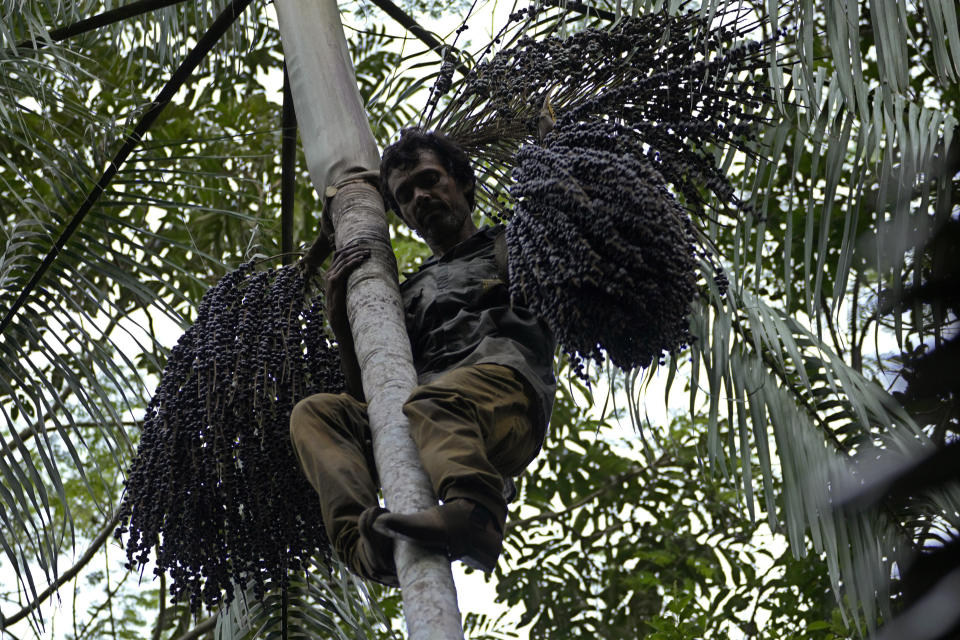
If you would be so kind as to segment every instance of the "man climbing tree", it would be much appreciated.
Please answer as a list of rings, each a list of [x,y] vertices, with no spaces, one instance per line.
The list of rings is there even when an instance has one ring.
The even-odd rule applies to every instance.
[[[545,325],[525,307],[511,304],[508,285],[503,227],[476,228],[473,219],[475,177],[466,154],[442,135],[406,129],[399,140],[385,150],[380,167],[381,190],[386,203],[426,242],[435,255],[399,286],[419,383],[403,407],[424,468],[442,505],[410,514],[394,514],[380,507],[359,369],[344,303],[347,278],[371,253],[360,241],[338,250],[326,275],[328,318],[341,348],[342,366],[349,394],[316,394],[298,403],[291,417],[291,436],[305,473],[319,495],[326,529],[336,552],[359,574],[390,585],[397,585],[392,539],[405,539],[488,572],[494,568],[501,549],[506,510],[505,480],[519,474],[541,449],[555,390],[552,364],[555,341]]]

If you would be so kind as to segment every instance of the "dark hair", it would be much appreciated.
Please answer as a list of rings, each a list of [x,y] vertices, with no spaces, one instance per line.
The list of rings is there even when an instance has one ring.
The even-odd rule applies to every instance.
[[[447,171],[464,191],[468,203],[472,212],[475,205],[475,175],[469,159],[462,149],[447,136],[436,132],[426,132],[418,127],[401,129],[400,139],[390,145],[384,150],[380,164],[380,187],[386,206],[399,214],[401,210],[389,189],[387,180],[391,171],[409,169],[418,163],[420,150],[425,149],[432,151],[436,154]]]

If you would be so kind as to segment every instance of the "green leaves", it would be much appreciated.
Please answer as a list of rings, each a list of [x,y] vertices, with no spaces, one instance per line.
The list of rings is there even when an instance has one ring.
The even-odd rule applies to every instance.
[[[742,636],[758,616],[768,620],[769,637],[781,637],[833,610],[832,595],[813,579],[785,596],[766,599],[764,594],[783,587],[782,573],[787,566],[800,567],[822,578],[823,567],[815,556],[800,560],[774,551],[785,544],[780,536],[771,537],[767,526],[751,521],[737,504],[735,489],[740,469],[730,468],[731,481],[699,463],[707,441],[705,417],[675,419],[671,424],[649,426],[647,454],[640,455],[635,436],[626,439],[613,414],[591,420],[580,396],[564,392],[559,396],[546,449],[523,477],[521,498],[509,519],[505,554],[496,573],[498,599],[523,608],[521,623],[531,638],[579,637],[714,638]],[[771,480],[779,492],[779,479]]]
[[[378,143],[382,147],[388,145],[399,130],[415,119],[417,112],[408,101],[409,97],[424,86],[425,78],[417,80],[409,75],[396,72],[403,62],[403,57],[390,46],[392,42],[386,33],[386,27],[380,27],[368,32],[355,32],[349,42],[359,90],[364,101],[371,126]]]
[[[160,46],[141,56],[137,66],[116,55],[116,43],[105,37],[77,46],[83,54],[54,45],[39,52],[14,51],[5,46],[49,19],[37,3],[5,12],[1,57],[7,70],[0,82],[0,119],[5,134],[0,139],[0,201],[3,205],[0,312],[12,315],[0,338],[2,361],[0,377],[0,435],[5,519],[0,533],[8,566],[16,568],[21,602],[33,600],[64,571],[61,558],[88,535],[75,524],[91,507],[110,514],[120,489],[102,490],[103,478],[115,479],[130,460],[133,416],[142,409],[151,380],[141,376],[133,358],[159,369],[165,339],[156,334],[155,322],[177,326],[195,298],[212,259],[216,267],[223,258],[222,252],[214,257],[202,233],[209,223],[187,223],[182,217],[184,190],[167,182],[172,173],[165,166],[147,178],[142,169],[158,162],[136,157],[131,180],[122,175],[51,262],[48,270],[15,316],[10,307],[56,242],[65,221],[83,200],[127,129],[117,121],[137,117],[137,105],[149,102],[167,79]],[[223,163],[204,174],[181,165],[176,173],[201,188],[197,209],[224,211],[215,189],[203,190],[210,184],[231,179]],[[196,138],[212,137],[208,118],[153,131],[161,139],[177,128]],[[115,29],[134,41],[144,36],[129,26]],[[194,5],[191,12],[203,24],[207,7]],[[270,110],[268,103],[253,101],[247,111]],[[166,205],[175,214],[162,220],[156,213]],[[93,5],[60,4],[82,13]],[[224,114],[232,122],[241,118],[237,112]],[[48,17],[53,20],[76,17],[66,14]],[[190,241],[195,232],[203,244]],[[247,227],[257,219],[246,215]]]
[[[359,638],[383,640],[392,640],[400,637],[399,632],[393,629],[400,594],[393,590],[360,580],[336,560],[318,558],[305,572],[290,576],[287,600],[282,600],[280,591],[272,591],[261,601],[255,600],[249,592],[239,595],[218,617],[214,637],[218,640],[253,640],[289,637],[320,637],[335,640],[355,640]]]
[[[870,522],[858,515],[830,510],[830,487],[845,471],[848,455],[864,439],[881,432],[892,443],[908,444],[924,437],[907,413],[875,383],[865,380],[800,323],[742,289],[731,287],[729,300],[707,300],[694,310],[690,325],[697,339],[692,347],[708,378],[707,453],[726,472],[732,464],[739,466],[748,508],[752,514],[754,490],[751,470],[755,450],[763,483],[763,503],[771,530],[778,531],[783,523],[795,555],[802,554],[808,532],[818,553],[825,551],[834,591],[852,594],[851,601],[861,606],[868,625],[877,619],[875,606],[886,607],[884,600],[875,596],[876,585],[887,582],[879,557],[864,551],[880,539],[882,549],[894,544],[883,524]],[[782,492],[774,492],[774,476],[782,482]],[[721,408],[725,403],[726,423],[720,421]]]

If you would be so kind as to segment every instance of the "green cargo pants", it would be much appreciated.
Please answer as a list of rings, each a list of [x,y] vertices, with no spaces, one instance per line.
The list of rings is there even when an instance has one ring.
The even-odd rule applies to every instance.
[[[543,435],[534,427],[530,416],[535,409],[520,377],[510,368],[493,364],[481,364],[454,369],[428,384],[416,387],[402,408],[410,423],[411,435],[420,452],[421,462],[439,499],[469,498],[487,508],[501,526],[505,521],[504,478],[519,475],[540,450]],[[378,481],[373,459],[366,405],[347,394],[317,394],[300,401],[292,411],[290,427],[292,441],[305,475],[320,497],[322,515],[330,542],[341,559],[358,571],[356,556],[360,533],[356,522],[366,508],[378,505]]]

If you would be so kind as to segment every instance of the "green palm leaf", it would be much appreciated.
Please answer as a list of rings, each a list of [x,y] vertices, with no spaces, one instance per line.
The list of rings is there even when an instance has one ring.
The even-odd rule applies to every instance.
[[[360,580],[335,559],[318,558],[303,572],[292,576],[284,599],[283,590],[270,591],[262,600],[255,600],[250,593],[236,598],[219,614],[215,635],[218,640],[252,640],[262,638],[301,637],[320,637],[335,640],[352,640],[356,638],[380,639],[399,638],[399,633],[391,631],[392,621],[378,602],[395,600],[397,595],[387,596],[392,590]]]

